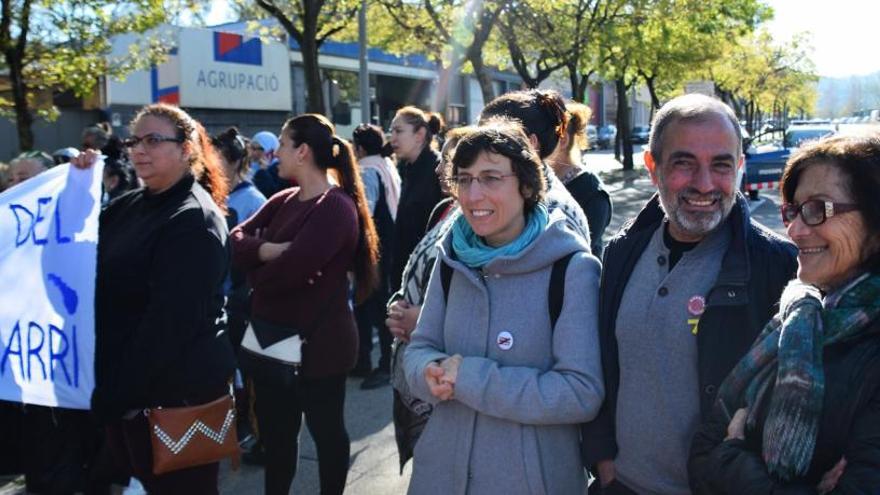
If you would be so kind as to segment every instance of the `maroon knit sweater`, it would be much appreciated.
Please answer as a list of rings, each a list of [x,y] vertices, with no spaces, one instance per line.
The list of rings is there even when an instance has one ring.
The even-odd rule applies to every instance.
[[[247,273],[249,283],[253,288],[252,315],[272,323],[294,326],[307,341],[303,348],[303,374],[308,377],[321,377],[346,373],[356,364],[358,341],[356,326],[349,303],[349,287],[347,272],[353,268],[359,233],[359,226],[355,202],[340,188],[334,187],[325,194],[306,201],[298,200],[299,188],[286,189],[276,194],[252,217],[235,228],[231,234],[234,264]],[[259,260],[258,249],[266,241],[281,243],[292,242],[291,246],[278,258],[266,263]],[[263,239],[254,236],[257,229],[264,229]]]

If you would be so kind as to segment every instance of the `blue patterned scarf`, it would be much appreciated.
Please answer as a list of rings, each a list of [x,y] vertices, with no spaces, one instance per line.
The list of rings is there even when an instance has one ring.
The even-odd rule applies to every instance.
[[[762,455],[769,472],[785,482],[806,474],[812,460],[822,411],[824,392],[823,347],[857,338],[874,329],[871,324],[880,314],[880,276],[866,273],[827,298],[824,309],[818,289],[794,280],[786,288],[781,299],[780,311],[764,328],[749,352],[736,366],[720,387],[718,400],[729,420],[739,407],[749,408],[747,423],[748,429],[754,429],[761,412],[768,407],[762,442]]]
[[[486,244],[473,230],[466,220],[465,216],[461,215],[454,223],[452,234],[452,246],[457,259],[470,268],[481,268],[499,256],[515,256],[534,241],[545,229],[549,221],[548,210],[544,204],[538,203],[533,209],[531,213],[527,215],[525,227],[518,237],[509,243],[499,247],[492,247]]]

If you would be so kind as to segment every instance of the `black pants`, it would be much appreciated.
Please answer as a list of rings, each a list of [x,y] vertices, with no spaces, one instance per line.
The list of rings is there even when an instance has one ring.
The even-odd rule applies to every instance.
[[[8,440],[3,438],[3,448],[8,452],[16,448],[15,436],[19,437],[21,443],[19,451],[21,472],[25,474],[27,493],[52,494],[69,494],[83,492],[87,494],[109,494],[112,479],[103,477],[104,471],[98,469],[98,455],[103,438],[101,429],[93,422],[90,411],[4,403],[4,408],[8,411],[19,410],[18,434]],[[15,420],[13,416],[4,418]]]
[[[344,424],[345,374],[333,377],[310,379],[301,377],[286,383],[273,383],[255,378],[256,410],[261,439],[265,450],[265,495],[287,495],[296,472],[298,460],[298,440],[303,414],[310,433],[314,439],[317,450],[321,495],[342,495],[345,486],[349,467],[350,441]]]
[[[359,333],[358,367],[368,368],[371,364],[372,340],[372,331],[373,327],[377,328],[380,344],[380,359],[377,367],[385,371],[390,371],[391,352],[393,337],[385,324],[386,314],[386,303],[388,299],[387,292],[377,289],[366,301],[355,307],[355,316]]]

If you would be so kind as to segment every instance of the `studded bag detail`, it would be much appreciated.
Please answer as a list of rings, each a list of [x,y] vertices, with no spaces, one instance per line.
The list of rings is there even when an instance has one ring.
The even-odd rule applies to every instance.
[[[189,407],[155,408],[144,411],[148,419],[153,455],[153,473],[157,475],[178,470],[212,463],[227,458],[232,458],[233,468],[237,468],[240,455],[236,429],[236,415],[234,398],[230,394],[222,397],[209,403]]]

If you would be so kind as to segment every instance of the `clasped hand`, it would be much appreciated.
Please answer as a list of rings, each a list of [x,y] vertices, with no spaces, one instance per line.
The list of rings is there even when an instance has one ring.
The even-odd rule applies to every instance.
[[[823,474],[823,476],[816,488],[820,495],[827,494],[835,489],[840,479],[844,473],[847,463],[845,457],[842,457],[833,467]],[[736,411],[728,426],[726,440],[739,439],[744,439],[749,410],[746,408],[741,408]]]
[[[424,373],[425,379],[431,394],[441,401],[452,399],[454,395],[454,389],[457,375],[462,359],[461,355],[456,354],[439,362],[432,362],[426,367]]]
[[[404,342],[410,342],[410,335],[415,328],[420,314],[421,306],[409,304],[406,300],[401,299],[390,305],[387,313],[388,317],[385,321],[386,325],[393,336]]]

